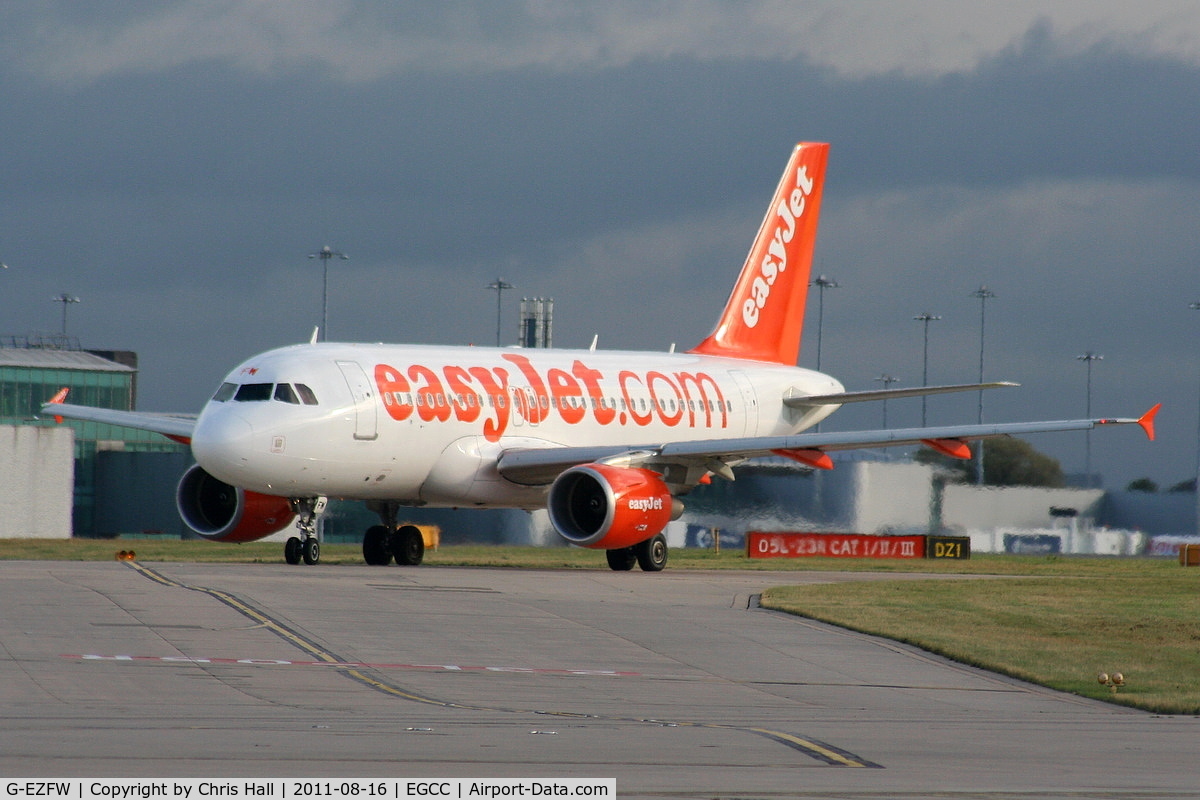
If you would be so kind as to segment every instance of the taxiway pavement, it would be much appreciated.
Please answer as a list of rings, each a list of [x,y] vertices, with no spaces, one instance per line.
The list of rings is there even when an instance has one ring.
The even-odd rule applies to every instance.
[[[1151,715],[1065,695],[965,667],[905,646],[757,608],[755,596],[769,586],[795,582],[873,579],[859,574],[822,573],[540,571],[472,568],[100,563],[0,561],[0,775],[7,777],[455,777],[614,777],[619,797],[881,797],[1200,797],[1200,718]]]

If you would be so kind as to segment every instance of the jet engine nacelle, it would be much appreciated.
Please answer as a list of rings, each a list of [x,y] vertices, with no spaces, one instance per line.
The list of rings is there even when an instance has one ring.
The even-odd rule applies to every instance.
[[[198,465],[194,465],[185,472],[178,485],[176,496],[178,512],[189,528],[207,540],[239,543],[258,540],[282,530],[293,523],[295,516],[287,498],[260,494],[229,485],[213,477]]]
[[[571,544],[590,548],[614,550],[633,546],[658,534],[670,520],[682,513],[682,504],[674,499],[659,475],[649,469],[617,467],[601,464],[588,464],[573,467],[563,472],[551,486],[547,505],[551,522],[558,533]]]

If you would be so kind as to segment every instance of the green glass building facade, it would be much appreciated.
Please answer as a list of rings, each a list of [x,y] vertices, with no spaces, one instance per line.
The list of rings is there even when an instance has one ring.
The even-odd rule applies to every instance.
[[[56,425],[54,418],[41,416],[40,407],[64,387],[69,388],[68,401],[75,404],[134,411],[136,404],[136,354],[124,352],[106,352],[102,355],[93,352],[35,347],[0,347],[0,425]],[[96,470],[97,452],[116,450],[130,452],[185,452],[189,449],[158,434],[113,425],[64,419],[75,431],[75,485],[73,535],[79,537],[95,537]]]

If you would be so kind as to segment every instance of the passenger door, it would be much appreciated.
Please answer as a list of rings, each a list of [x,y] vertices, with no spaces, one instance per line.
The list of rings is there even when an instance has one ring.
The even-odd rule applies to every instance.
[[[337,361],[337,365],[340,369],[354,399],[355,407],[355,426],[354,439],[359,440],[375,440],[378,435],[378,411],[374,396],[374,389],[365,372],[357,362],[347,361]]]

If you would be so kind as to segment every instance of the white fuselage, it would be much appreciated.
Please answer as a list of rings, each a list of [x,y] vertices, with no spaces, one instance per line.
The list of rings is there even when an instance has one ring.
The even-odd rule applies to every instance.
[[[784,406],[782,396],[838,393],[843,387],[830,376],[797,367],[689,354],[328,343],[285,347],[256,356],[235,369],[199,416],[192,439],[193,454],[204,469],[224,482],[257,492],[288,497],[324,496],[446,506],[535,507],[543,505],[547,486],[521,486],[501,478],[494,466],[502,449],[620,445],[632,448],[673,442],[795,433],[820,421],[837,406],[817,407],[803,412]]]

